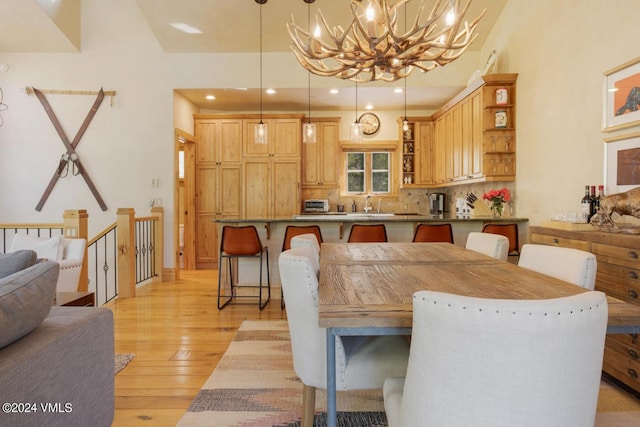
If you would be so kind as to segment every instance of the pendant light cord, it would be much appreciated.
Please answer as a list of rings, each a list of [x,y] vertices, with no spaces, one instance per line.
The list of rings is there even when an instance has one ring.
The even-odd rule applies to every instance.
[[[311,124],[311,104],[310,95],[311,97],[310,78],[311,73],[309,70],[308,73],[308,123]],[[311,2],[307,2],[308,6],[308,22],[309,32],[311,35],[311,23],[310,14]]]
[[[259,38],[260,42],[260,63],[259,67],[260,73],[260,124],[263,125],[263,98],[262,81],[262,77],[263,69],[262,71],[263,64],[262,66],[263,61],[262,42],[262,7],[263,3],[260,3],[260,26],[259,24],[260,36]]]

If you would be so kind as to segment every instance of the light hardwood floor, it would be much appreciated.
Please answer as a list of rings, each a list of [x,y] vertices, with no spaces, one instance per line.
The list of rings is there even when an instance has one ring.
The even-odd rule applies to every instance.
[[[113,426],[124,427],[149,426],[174,426],[184,413],[221,358],[243,320],[269,320],[286,319],[286,315],[280,310],[279,290],[272,293],[272,299],[262,312],[256,305],[230,305],[220,312],[216,305],[217,275],[216,270],[181,271],[181,281],[152,284],[137,289],[137,297],[117,300],[106,306],[114,312],[115,330],[115,353],[135,353],[135,357],[129,365],[115,377],[115,416]]]
[[[133,361],[115,377],[115,417],[113,426],[120,427],[154,426],[174,426],[184,413],[221,358],[243,320],[274,320],[287,318],[280,309],[279,288],[272,292],[272,299],[263,311],[259,311],[257,305],[230,305],[220,312],[216,306],[217,271],[213,270],[181,271],[181,281],[147,285],[139,289],[135,298],[117,300],[107,305],[114,312],[115,326],[115,353],[136,353]],[[598,408],[599,412],[623,412],[632,417],[631,425],[640,425],[640,398],[607,383],[601,390]],[[615,423],[598,423],[596,427],[617,427]]]

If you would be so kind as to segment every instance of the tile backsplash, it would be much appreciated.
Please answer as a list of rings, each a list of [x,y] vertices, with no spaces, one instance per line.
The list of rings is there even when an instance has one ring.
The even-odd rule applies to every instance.
[[[511,182],[488,182],[433,189],[399,189],[399,197],[395,198],[379,197],[372,195],[370,202],[375,212],[380,202],[380,212],[404,212],[424,214],[429,214],[429,203],[428,194],[436,192],[446,194],[447,211],[454,214],[456,199],[460,197],[466,198],[468,193],[473,193],[478,199],[478,203],[483,203],[481,199],[484,192],[494,189],[508,188],[512,198],[517,197],[515,193],[515,184]],[[323,189],[303,190],[302,199],[328,199],[330,203],[330,211],[337,211],[337,203],[343,203],[347,212],[351,212],[353,200],[357,205],[357,211],[362,212],[365,201],[365,196],[356,196],[340,197],[339,188]],[[512,201],[505,206],[504,217],[516,216]]]

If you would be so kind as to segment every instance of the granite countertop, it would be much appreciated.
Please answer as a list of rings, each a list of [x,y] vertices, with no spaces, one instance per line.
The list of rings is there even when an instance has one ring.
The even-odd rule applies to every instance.
[[[528,218],[511,217],[498,219],[491,217],[458,217],[446,213],[443,215],[427,215],[415,213],[366,213],[362,212],[350,213],[329,212],[322,214],[302,214],[289,217],[267,218],[227,219],[217,219],[213,222],[226,223],[260,223],[264,222],[275,223],[306,222],[365,222],[369,221],[384,222],[493,222],[527,222]]]

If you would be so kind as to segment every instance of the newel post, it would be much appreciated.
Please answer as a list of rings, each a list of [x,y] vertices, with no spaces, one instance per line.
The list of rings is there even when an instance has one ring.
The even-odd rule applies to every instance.
[[[83,259],[82,268],[79,279],[77,290],[83,292],[88,291],[88,259],[87,255],[88,251],[88,214],[86,210],[65,210],[63,214],[63,237],[71,239],[85,239],[86,242]]]
[[[154,223],[154,230],[155,242],[154,252],[155,277],[153,277],[152,282],[163,282],[163,274],[164,268],[163,264],[164,244],[164,236],[163,232],[164,226],[164,207],[151,207],[151,215],[158,218]]]
[[[135,297],[135,279],[136,275],[135,268],[135,212],[133,208],[119,208],[117,211],[117,242],[118,296],[124,298]]]

